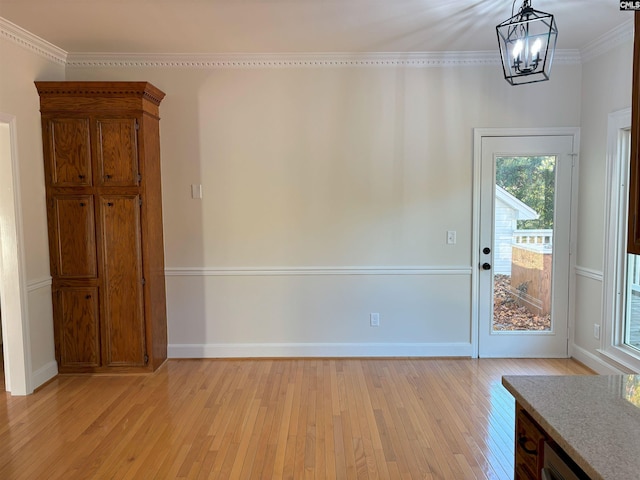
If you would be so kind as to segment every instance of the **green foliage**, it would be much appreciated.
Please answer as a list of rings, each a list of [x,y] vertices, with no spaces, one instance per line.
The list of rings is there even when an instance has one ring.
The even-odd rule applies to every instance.
[[[554,213],[555,173],[556,156],[533,156],[531,157],[497,157],[496,162],[496,183],[538,213],[540,218],[533,220],[518,221],[518,229],[552,229]]]

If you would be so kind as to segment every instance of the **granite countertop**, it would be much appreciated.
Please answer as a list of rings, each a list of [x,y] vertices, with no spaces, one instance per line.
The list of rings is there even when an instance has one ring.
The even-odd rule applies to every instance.
[[[518,402],[572,459],[594,480],[640,480],[640,375],[617,375],[613,376],[581,375],[577,376],[503,376],[502,383]]]

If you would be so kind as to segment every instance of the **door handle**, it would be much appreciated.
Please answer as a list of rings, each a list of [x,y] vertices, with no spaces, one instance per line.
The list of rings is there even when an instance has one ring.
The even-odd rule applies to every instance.
[[[481,266],[481,268],[484,270],[490,270],[491,268],[491,264],[485,262],[485,264],[484,262]]]

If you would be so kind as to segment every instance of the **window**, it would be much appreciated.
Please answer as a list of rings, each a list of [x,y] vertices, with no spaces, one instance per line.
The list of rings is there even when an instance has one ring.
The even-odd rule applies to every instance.
[[[605,279],[604,311],[602,329],[600,337],[601,345],[600,352],[622,366],[636,372],[640,372],[640,255],[627,254],[627,242],[628,178],[629,174],[631,109],[611,113],[609,121],[607,165],[607,183],[608,215],[607,236],[605,240]]]
[[[640,255],[627,254],[627,265],[625,279],[625,289],[624,328],[623,344],[636,350],[640,353]]]

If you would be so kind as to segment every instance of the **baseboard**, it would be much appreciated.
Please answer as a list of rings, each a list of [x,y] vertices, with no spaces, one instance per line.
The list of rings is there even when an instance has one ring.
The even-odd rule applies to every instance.
[[[597,355],[590,352],[585,349],[574,344],[571,350],[571,357],[580,362],[597,373],[603,375],[616,375],[625,373],[603,359]]]
[[[58,375],[58,370],[57,363],[55,360],[48,363],[39,369],[32,373],[32,388],[35,389],[44,384],[53,378]]]
[[[369,343],[266,343],[262,344],[169,344],[168,349],[168,358],[252,358],[263,357],[267,358],[280,357],[472,357],[472,345],[468,343],[444,343],[440,344],[410,343],[395,343],[391,344]]]

